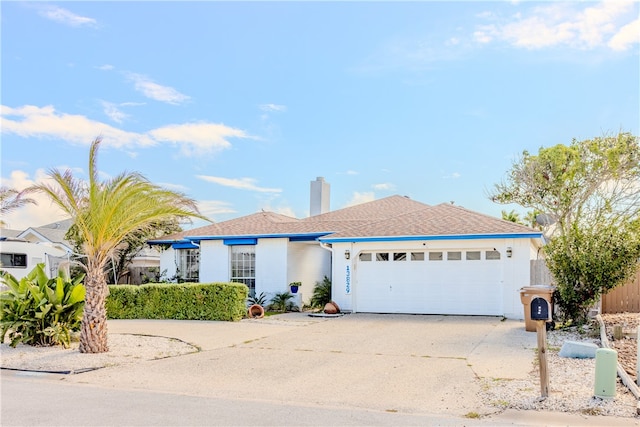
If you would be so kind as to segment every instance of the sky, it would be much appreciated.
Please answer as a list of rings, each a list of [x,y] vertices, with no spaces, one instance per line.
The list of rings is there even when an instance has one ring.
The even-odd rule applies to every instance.
[[[97,161],[102,180],[127,172],[139,172],[155,184],[184,193],[198,202],[199,210],[215,223],[265,210],[300,218],[309,216],[310,182],[321,176],[331,185],[330,207],[334,210],[397,194],[431,205],[450,202],[499,218],[503,209],[526,213],[526,209],[492,203],[487,195],[524,151],[626,131],[638,135],[640,120],[640,2],[536,2],[525,1],[301,2],[168,2],[42,2],[4,1],[0,4],[1,44],[1,184],[19,190],[46,179],[50,169],[69,170],[79,179],[87,179],[89,146],[96,137],[103,137]],[[61,220],[65,216],[40,195],[37,206],[30,205],[3,217],[9,229],[25,229]],[[185,228],[206,225],[199,220]]]

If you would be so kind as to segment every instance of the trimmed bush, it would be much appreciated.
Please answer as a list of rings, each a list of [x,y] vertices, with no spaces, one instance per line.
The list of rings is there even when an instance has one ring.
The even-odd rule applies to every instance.
[[[106,303],[107,314],[109,319],[157,319],[237,321],[241,320],[245,314],[248,289],[245,285],[234,283],[183,283],[177,284],[159,283],[136,286],[132,285],[109,285],[110,294],[107,298]]]

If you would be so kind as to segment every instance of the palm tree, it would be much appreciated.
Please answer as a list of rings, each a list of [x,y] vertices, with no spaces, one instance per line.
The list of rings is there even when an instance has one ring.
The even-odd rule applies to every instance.
[[[501,211],[502,217],[502,219],[508,221],[520,224],[522,224],[519,213],[518,214],[515,210],[511,210],[510,212],[503,210]]]
[[[33,199],[25,197],[29,190],[20,191],[4,186],[0,187],[0,214],[5,215],[28,204],[37,204],[37,202]],[[0,218],[0,226],[4,226],[5,222]]]
[[[157,222],[170,218],[182,218],[195,217],[208,220],[198,212],[195,201],[180,193],[164,189],[150,182],[139,173],[124,173],[104,182],[99,182],[96,161],[101,138],[96,138],[91,144],[89,160],[89,181],[85,182],[74,177],[69,169],[64,172],[54,169],[50,170],[48,174],[54,183],[36,185],[31,189],[44,193],[72,219],[83,242],[83,254],[86,258],[85,305],[81,326],[79,351],[83,353],[100,353],[108,351],[107,336],[107,319],[105,301],[108,291],[105,271],[105,267],[118,246],[130,233],[150,228]]]

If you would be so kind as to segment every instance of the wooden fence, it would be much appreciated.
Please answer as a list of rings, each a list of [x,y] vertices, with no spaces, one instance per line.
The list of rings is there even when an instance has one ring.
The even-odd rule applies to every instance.
[[[612,290],[602,297],[601,313],[620,313],[624,312],[635,313],[640,313],[640,270],[638,270],[633,280],[626,284],[618,287]]]

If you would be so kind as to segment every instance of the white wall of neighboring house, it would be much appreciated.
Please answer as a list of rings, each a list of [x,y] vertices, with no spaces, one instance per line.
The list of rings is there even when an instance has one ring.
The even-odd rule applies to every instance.
[[[0,266],[1,269],[9,273],[19,280],[27,275],[39,263],[45,263],[45,270],[49,277],[56,277],[59,266],[65,267],[69,264],[59,259],[52,263],[47,256],[48,255],[55,257],[66,257],[67,252],[59,248],[52,245],[41,243],[34,243],[25,241],[5,240],[0,242],[0,252],[3,258],[12,254],[26,255],[26,266],[13,268],[6,265]]]
[[[333,243],[332,296],[342,310],[384,312],[404,312],[408,313],[502,315],[509,318],[522,319],[524,315],[519,289],[529,285],[530,261],[533,249],[530,239],[502,239],[440,240],[416,241]],[[425,252],[425,261],[375,261],[375,252],[388,252],[392,258],[393,253],[407,251],[408,257],[411,252]],[[465,251],[481,251],[481,259],[471,261],[465,259]],[[485,252],[495,250],[500,253],[500,260],[485,260]],[[462,261],[450,261],[446,259],[447,252],[461,252]],[[428,252],[443,252],[443,261],[429,261]],[[361,252],[373,253],[373,260],[366,262],[358,260]],[[507,248],[511,248],[511,257],[507,257]],[[344,256],[348,249],[350,256],[349,261]]]

